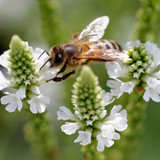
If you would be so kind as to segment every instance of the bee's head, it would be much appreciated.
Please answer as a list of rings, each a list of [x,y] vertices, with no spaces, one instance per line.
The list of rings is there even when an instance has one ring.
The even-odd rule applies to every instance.
[[[40,70],[45,66],[47,62],[50,62],[51,66],[50,64],[50,67],[55,67],[60,66],[63,62],[63,51],[61,47],[57,46],[53,46],[50,51],[50,55],[49,53],[50,56],[46,62],[44,63],[40,69]]]
[[[61,65],[63,62],[63,49],[61,47],[57,46],[53,46],[50,51],[50,60],[51,66],[49,67],[55,67]]]

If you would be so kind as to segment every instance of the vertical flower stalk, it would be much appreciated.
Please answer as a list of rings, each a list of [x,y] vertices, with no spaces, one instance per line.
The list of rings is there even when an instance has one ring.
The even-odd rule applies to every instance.
[[[51,125],[51,121],[49,117],[47,115],[45,111],[45,113],[37,114],[36,115],[26,110],[27,118],[28,121],[27,122],[24,127],[25,137],[25,138],[30,144],[32,148],[32,149],[37,156],[39,160],[53,160],[58,154],[58,148],[56,139],[53,131],[53,127]]]
[[[137,15],[138,18],[135,24],[135,33],[133,34],[133,38],[134,40],[138,39],[142,42],[150,41],[155,42],[156,42],[159,30],[160,22],[160,1],[158,0],[141,0],[141,8],[138,10]]]
[[[6,110],[9,112],[13,112],[17,109],[18,111],[25,110],[27,117],[27,123],[24,130],[28,141],[29,141],[34,149],[38,154],[40,156],[39,159],[45,160],[51,160],[56,155],[55,148],[55,144],[54,146],[55,140],[52,131],[50,127],[50,121],[45,111],[47,106],[50,102],[49,98],[43,94],[40,88],[41,84],[45,83],[45,77],[48,76],[54,75],[57,73],[53,70],[49,70],[47,65],[42,71],[39,71],[40,66],[43,64],[47,57],[38,59],[39,55],[44,51],[38,48],[34,50],[29,46],[27,42],[23,42],[16,34],[11,39],[10,45],[10,49],[2,54],[0,57],[0,64],[8,70],[8,77],[7,79],[0,70],[0,90],[3,90],[5,88],[11,88],[11,92],[3,92],[7,95],[1,97],[1,103],[6,106]]]
[[[123,93],[129,93],[126,99],[127,102],[126,109],[128,112],[128,127],[126,131],[121,134],[122,137],[120,143],[117,144],[115,148],[112,149],[112,152],[108,153],[108,159],[111,155],[111,159],[120,160],[125,160],[129,159],[132,160],[136,159],[137,152],[139,148],[141,135],[143,131],[143,126],[145,114],[146,107],[146,103],[151,99],[156,102],[160,102],[160,69],[159,71],[160,63],[160,48],[155,44],[150,42],[142,43],[138,40],[136,41],[127,43],[127,49],[125,52],[129,57],[123,62],[110,62],[106,63],[107,72],[112,79],[107,81],[107,85],[111,88],[111,94],[114,96],[119,98]],[[113,153],[118,156],[116,158],[112,157]]]
[[[77,139],[73,142],[79,143],[83,146],[82,149],[84,160],[104,160],[104,153],[101,151],[104,151],[105,147],[110,147],[114,144],[114,140],[120,140],[120,135],[116,131],[124,131],[127,127],[127,114],[125,109],[122,109],[122,105],[117,105],[112,108],[109,115],[107,115],[107,111],[105,108],[105,104],[109,104],[113,101],[112,96],[107,93],[105,96],[105,102],[103,99],[102,90],[98,83],[98,79],[93,73],[89,67],[84,66],[81,71],[80,75],[73,86],[72,102],[74,106],[74,114],[67,108],[63,106],[59,107],[57,114],[59,120],[67,120],[64,125],[61,126],[62,131],[68,135],[74,134],[78,129],[78,135]]]
[[[58,4],[57,0],[38,0],[41,16],[41,22],[42,26],[41,28],[43,35],[47,42],[49,46],[52,46],[61,42],[62,36],[61,31],[62,31],[60,23],[60,19],[58,15]]]
[[[144,120],[146,116],[146,107],[147,105],[143,98],[143,92],[137,92],[137,90],[135,90],[129,95],[125,95],[124,99],[127,100],[128,98],[127,104],[125,108],[127,110],[128,116],[128,125],[127,129],[123,132],[121,134],[121,138],[118,143],[114,143],[116,144],[107,152],[106,153],[106,159],[119,160],[136,160],[137,158],[139,149],[141,145],[141,139],[144,128]]]

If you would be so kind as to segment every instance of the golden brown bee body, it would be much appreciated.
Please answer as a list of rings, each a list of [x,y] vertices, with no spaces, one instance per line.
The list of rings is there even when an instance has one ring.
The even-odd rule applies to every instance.
[[[67,43],[64,43],[59,46],[53,46],[51,49],[49,54],[49,58],[46,62],[41,68],[42,69],[45,64],[49,61],[51,64],[50,68],[51,67],[55,67],[62,66],[62,67],[59,72],[58,72],[54,78],[47,80],[47,82],[52,80],[58,82],[64,80],[70,76],[71,75],[75,73],[75,69],[79,66],[86,64],[87,64],[91,61],[100,61],[98,62],[105,61],[112,61],[121,60],[123,59],[123,55],[121,47],[115,42],[111,40],[98,40],[103,36],[104,32],[104,31],[107,26],[109,22],[109,20],[107,16],[103,16],[96,19],[91,23],[82,31],[80,35],[74,36],[73,40]],[[59,74],[64,72],[67,68],[72,70],[72,71],[66,74],[61,77],[57,77],[58,75]]]

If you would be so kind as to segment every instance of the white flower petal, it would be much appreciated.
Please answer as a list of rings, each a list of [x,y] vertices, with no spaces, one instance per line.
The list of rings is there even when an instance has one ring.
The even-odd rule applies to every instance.
[[[101,133],[104,138],[112,139],[113,137],[113,135],[114,129],[112,125],[102,125],[101,129],[102,133]]]
[[[135,86],[137,82],[135,81],[131,81],[129,82],[125,82],[121,83],[120,89],[122,92],[126,92],[130,94],[133,90],[133,89]]]
[[[69,109],[64,106],[60,106],[58,112],[57,110],[57,114],[58,118],[56,119],[61,120],[75,120],[75,116],[74,115]]]
[[[151,88],[156,89],[159,84],[160,86],[160,80],[156,80],[158,79],[154,77],[147,77],[146,80],[147,85]]]
[[[18,111],[21,111],[23,105],[21,100],[19,100],[17,101],[18,109],[17,107]]]
[[[120,80],[116,79],[117,80],[108,80],[107,82],[107,86],[109,86],[111,88],[110,91],[113,96],[117,96],[118,99],[123,93],[121,89],[120,91],[120,87],[122,82]]]
[[[114,96],[109,92],[105,92],[103,89],[102,91],[103,99],[104,105],[107,105],[111,103],[116,99],[112,97]]]
[[[109,62],[105,63],[105,64],[107,70],[107,74],[108,72],[109,77],[113,78],[117,78],[121,76],[121,69],[122,71],[121,65],[117,62],[113,61],[115,62]]]
[[[30,109],[32,113],[39,113],[37,112],[41,113],[44,112],[46,108],[46,104],[49,104],[49,98],[45,96],[41,95],[37,96],[35,96],[30,100],[28,102],[30,105]]]
[[[120,105],[117,105],[113,106],[113,107],[110,112],[110,117],[113,116],[122,109],[122,106]]]
[[[110,139],[106,138],[103,137],[101,133],[97,135],[98,144],[97,145],[97,150],[100,151],[104,151],[104,147],[106,146],[107,147],[111,147],[114,143],[114,141]]]
[[[12,102],[13,100],[13,96],[11,95],[7,95],[2,97],[1,98],[1,104],[5,104],[4,105]]]
[[[38,86],[32,86],[31,89],[32,92],[36,94],[40,94],[40,90]]]
[[[83,145],[87,145],[91,143],[91,132],[89,131],[78,131],[79,135],[75,141],[74,140],[75,143],[80,142],[82,142],[79,144]]]
[[[43,103],[42,103],[37,107],[39,108],[37,108],[39,113],[43,113],[45,111],[46,107],[47,106]]]
[[[150,98],[150,93],[149,95],[148,89],[149,87],[144,88],[146,89],[146,90],[143,95],[143,99],[147,102],[148,102]]]
[[[42,65],[46,62],[49,57],[47,53],[42,54],[44,55],[41,54],[45,51],[39,48],[36,48],[33,53],[34,58],[36,61],[37,69],[39,70]],[[49,61],[44,67],[44,69],[48,69],[50,65]]]
[[[105,145],[101,134],[100,134],[98,135],[97,136],[98,143],[97,146],[97,150],[103,152],[101,151],[105,151],[104,150]]]
[[[54,68],[49,68],[45,70],[43,74],[43,75],[46,80],[49,79],[50,79],[56,76],[56,75],[59,70],[60,69]]]
[[[145,44],[145,45],[147,52],[152,54],[153,55],[154,65],[157,66],[160,64],[160,50],[157,45],[157,44],[147,41]]]
[[[17,107],[18,111],[20,111],[22,107],[22,102],[19,96],[16,95],[18,94],[14,93],[10,94],[10,92],[7,96],[3,96],[1,99],[1,103],[4,104],[8,104],[5,109],[9,112],[14,112]]]
[[[41,102],[42,102],[46,104],[50,104],[50,98],[46,96],[42,95],[41,95],[39,96],[38,96]]]
[[[126,47],[128,50],[128,47],[133,47],[131,48],[137,47],[142,43],[138,40],[134,41],[131,41],[126,43]]]
[[[8,58],[9,54],[9,50],[5,51],[0,57],[0,65],[1,65],[6,68],[8,68],[8,62],[9,64]]]
[[[121,111],[120,111],[122,107],[121,105],[115,105],[110,112],[110,115],[106,118],[106,122],[105,122],[108,126],[108,124],[113,126],[115,130],[116,129],[118,131],[122,131],[126,129],[128,125],[127,124],[127,113],[125,109],[124,109]]]
[[[12,103],[8,104],[5,108],[8,112],[14,112],[15,111],[17,107],[16,103]]]
[[[8,87],[8,81],[5,77],[1,71],[0,72],[0,90],[4,90],[3,89]]]
[[[16,96],[20,98],[20,99],[24,99],[26,96],[26,92],[25,94],[26,90],[25,87],[21,87],[16,93]]]
[[[120,138],[120,134],[115,132],[113,134],[113,139],[115,140],[119,140]]]
[[[38,105],[36,104],[31,103],[31,104],[28,102],[30,105],[30,111],[35,114],[38,113]]]
[[[146,88],[145,86],[145,91],[143,97],[143,99],[147,102],[148,102],[150,98],[154,101],[156,102],[160,102],[160,95],[159,86],[154,89],[148,86]]]
[[[77,123],[72,123],[66,122],[65,124],[61,126],[61,129],[65,134],[70,135],[75,133],[80,127],[78,123],[76,122]]]
[[[112,140],[105,139],[105,146],[109,148],[110,147],[114,144],[114,141]]]
[[[107,115],[107,111],[105,110],[104,110],[100,113],[99,117],[102,118],[103,118]],[[98,118],[97,117],[97,119],[98,119]],[[95,118],[95,120],[96,120],[96,119]]]

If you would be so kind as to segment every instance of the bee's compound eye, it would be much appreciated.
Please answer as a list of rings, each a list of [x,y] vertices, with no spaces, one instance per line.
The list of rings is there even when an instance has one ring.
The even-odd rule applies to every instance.
[[[63,62],[63,58],[62,54],[56,54],[55,59],[55,63],[58,64]]]

